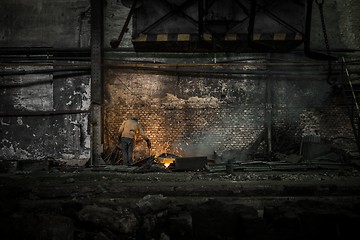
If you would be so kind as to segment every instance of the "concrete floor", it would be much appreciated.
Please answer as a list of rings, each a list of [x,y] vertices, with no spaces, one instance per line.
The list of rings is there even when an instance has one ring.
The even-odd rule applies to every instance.
[[[311,209],[311,214],[321,208],[326,211],[326,216],[339,216],[339,212],[351,211],[341,218],[360,224],[360,171],[356,168],[309,171],[234,172],[234,174],[201,172],[146,172],[140,173],[128,172],[135,169],[118,166],[106,166],[89,168],[66,167],[43,171],[31,172],[22,171],[0,175],[1,211],[1,226],[9,239],[21,239],[25,236],[31,236],[35,239],[74,239],[200,239],[208,233],[197,222],[203,222],[214,217],[204,216],[215,209],[220,212],[218,216],[232,216],[236,210],[223,210],[240,205],[253,211],[252,219],[261,220],[263,228],[248,232],[244,230],[240,234],[247,234],[245,239],[288,239],[289,233],[282,228],[269,232],[269,226],[278,220],[279,212],[289,211],[288,203],[295,204],[290,212],[284,215],[287,222],[295,218],[300,219],[306,209]],[[217,232],[219,236],[212,239],[237,239],[237,231]],[[176,230],[164,228],[160,223],[160,219],[172,220]],[[304,231],[299,231],[295,239],[306,239],[317,234],[323,235],[322,231],[301,236]],[[26,226],[35,219],[38,224],[29,230]],[[306,224],[296,222],[296,229],[305,228]],[[344,229],[335,239],[345,239]],[[221,207],[212,206],[210,201],[218,201]],[[179,235],[178,229],[187,229]],[[211,225],[213,221],[207,223],[205,229]],[[92,232],[88,226],[96,226]],[[315,214],[323,218],[324,214]],[[276,214],[268,209],[275,209]],[[341,225],[336,219],[336,226]],[[184,221],[189,224],[183,226]],[[57,226],[54,231],[53,224]],[[305,201],[306,205],[300,205]]]

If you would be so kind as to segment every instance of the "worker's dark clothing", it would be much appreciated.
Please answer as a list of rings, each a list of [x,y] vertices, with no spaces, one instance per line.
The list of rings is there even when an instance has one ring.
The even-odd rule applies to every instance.
[[[132,158],[134,146],[134,140],[129,138],[121,138],[122,153],[123,159],[123,164],[126,165],[131,165],[132,163]]]
[[[138,134],[142,136],[147,142],[149,147],[150,140],[149,139],[144,132],[137,120],[132,119],[124,122],[122,124],[119,129],[119,134],[121,138],[122,152],[123,160],[123,164],[131,165],[133,162],[133,151],[135,143],[136,138]]]

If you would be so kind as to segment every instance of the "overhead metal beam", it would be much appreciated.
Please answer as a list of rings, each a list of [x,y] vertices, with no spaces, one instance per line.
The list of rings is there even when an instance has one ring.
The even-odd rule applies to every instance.
[[[256,1],[251,1],[251,3],[256,5],[256,9],[257,8],[261,10],[267,15],[275,21],[282,25],[288,29],[294,32],[297,32],[303,34],[301,31],[288,23],[280,18],[264,7],[256,3]],[[248,1],[250,0],[246,0]]]
[[[152,29],[159,24],[165,21],[171,17],[173,15],[178,14],[178,12],[182,12],[190,6],[197,2],[193,1],[194,0],[188,0],[181,4],[182,5],[177,6],[171,10],[166,14],[152,23],[141,32],[141,33],[145,33]],[[194,21],[196,22],[195,19]]]
[[[76,67],[78,68],[71,68],[53,69],[44,69],[28,70],[24,70],[6,71],[2,71],[0,72],[0,76],[9,76],[18,75],[37,74],[51,74],[57,72],[89,72],[91,68],[87,67],[80,67],[82,68]]]
[[[245,14],[247,16],[245,17],[241,20],[234,26],[227,31],[227,33],[231,31],[241,24],[243,23],[249,18],[250,14],[249,10],[238,0],[235,0],[235,2],[241,9]]]
[[[198,21],[197,21],[184,12],[184,11],[188,6],[184,6],[184,8],[181,7],[182,5],[183,4],[179,5],[171,4],[166,0],[161,0],[162,3],[171,11],[175,10],[173,9],[179,9],[179,11],[175,11],[173,15],[177,15],[184,18],[194,25],[196,26],[198,25]],[[189,6],[191,6],[193,4],[191,3]],[[175,8],[174,7],[175,5]]]
[[[284,26],[293,32],[303,34],[303,33],[283,20],[278,17],[274,14],[265,8],[267,7],[261,6],[259,5],[256,0],[246,0],[251,3],[250,8],[249,24],[248,29],[248,42],[250,47],[254,49],[259,49],[264,51],[273,50],[276,48],[273,44],[270,44],[262,42],[255,42],[254,39],[254,35],[255,23],[257,12],[261,10],[262,11],[267,15],[280,24]]]
[[[198,38],[200,41],[204,32],[204,0],[198,0]]]
[[[245,15],[249,16],[250,15],[248,10],[239,0],[235,0],[235,3],[242,9],[245,14]]]
[[[85,113],[89,113],[89,110],[64,110],[62,111],[24,111],[18,112],[14,111],[0,112],[0,117],[27,117],[42,116],[46,117],[48,116],[67,115],[80,114]]]
[[[120,34],[117,39],[112,39],[110,42],[111,47],[113,48],[117,48],[120,44],[124,35],[128,30],[128,26],[130,22],[130,20],[134,12],[137,2],[137,0],[134,0],[132,5],[125,22],[123,27],[120,33]]]

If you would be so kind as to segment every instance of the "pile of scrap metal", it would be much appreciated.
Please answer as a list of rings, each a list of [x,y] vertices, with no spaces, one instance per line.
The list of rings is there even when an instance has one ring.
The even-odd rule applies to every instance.
[[[137,171],[195,171],[203,171],[207,169],[208,160],[206,156],[188,157],[180,157],[173,154],[163,153],[157,157],[153,156],[148,157],[137,161],[132,165],[140,167]]]
[[[226,163],[220,164],[209,165],[208,170],[210,172],[225,172],[231,174],[237,171],[301,171],[306,170],[337,169],[354,169],[357,165],[351,162],[347,163],[326,162],[308,161],[301,162],[297,163],[291,163],[284,161],[277,161],[273,162],[265,161],[238,162],[237,162],[230,161]]]
[[[312,136],[311,140],[304,138],[300,145],[297,143],[293,143],[286,138],[286,141],[274,141],[274,145],[273,151],[267,154],[259,153],[258,148],[263,138],[259,138],[251,148],[244,150],[226,150],[220,157],[215,152],[212,160],[205,156],[180,157],[170,153],[164,153],[156,157],[155,155],[136,160],[131,166],[123,169],[124,171],[137,172],[162,172],[185,171],[225,172],[231,174],[237,171],[296,171],[326,169],[347,169],[359,166],[359,157],[354,156],[340,147],[341,145],[333,143],[324,143],[317,138],[315,142]],[[121,153],[115,154],[116,164],[121,164]],[[118,146],[115,152],[119,152]]]

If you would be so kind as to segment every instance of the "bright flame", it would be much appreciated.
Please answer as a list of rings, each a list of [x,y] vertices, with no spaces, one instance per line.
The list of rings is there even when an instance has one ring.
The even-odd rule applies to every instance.
[[[173,158],[163,158],[159,159],[159,162],[165,165],[163,166],[166,168],[168,168],[170,164],[174,162],[176,160]]]

